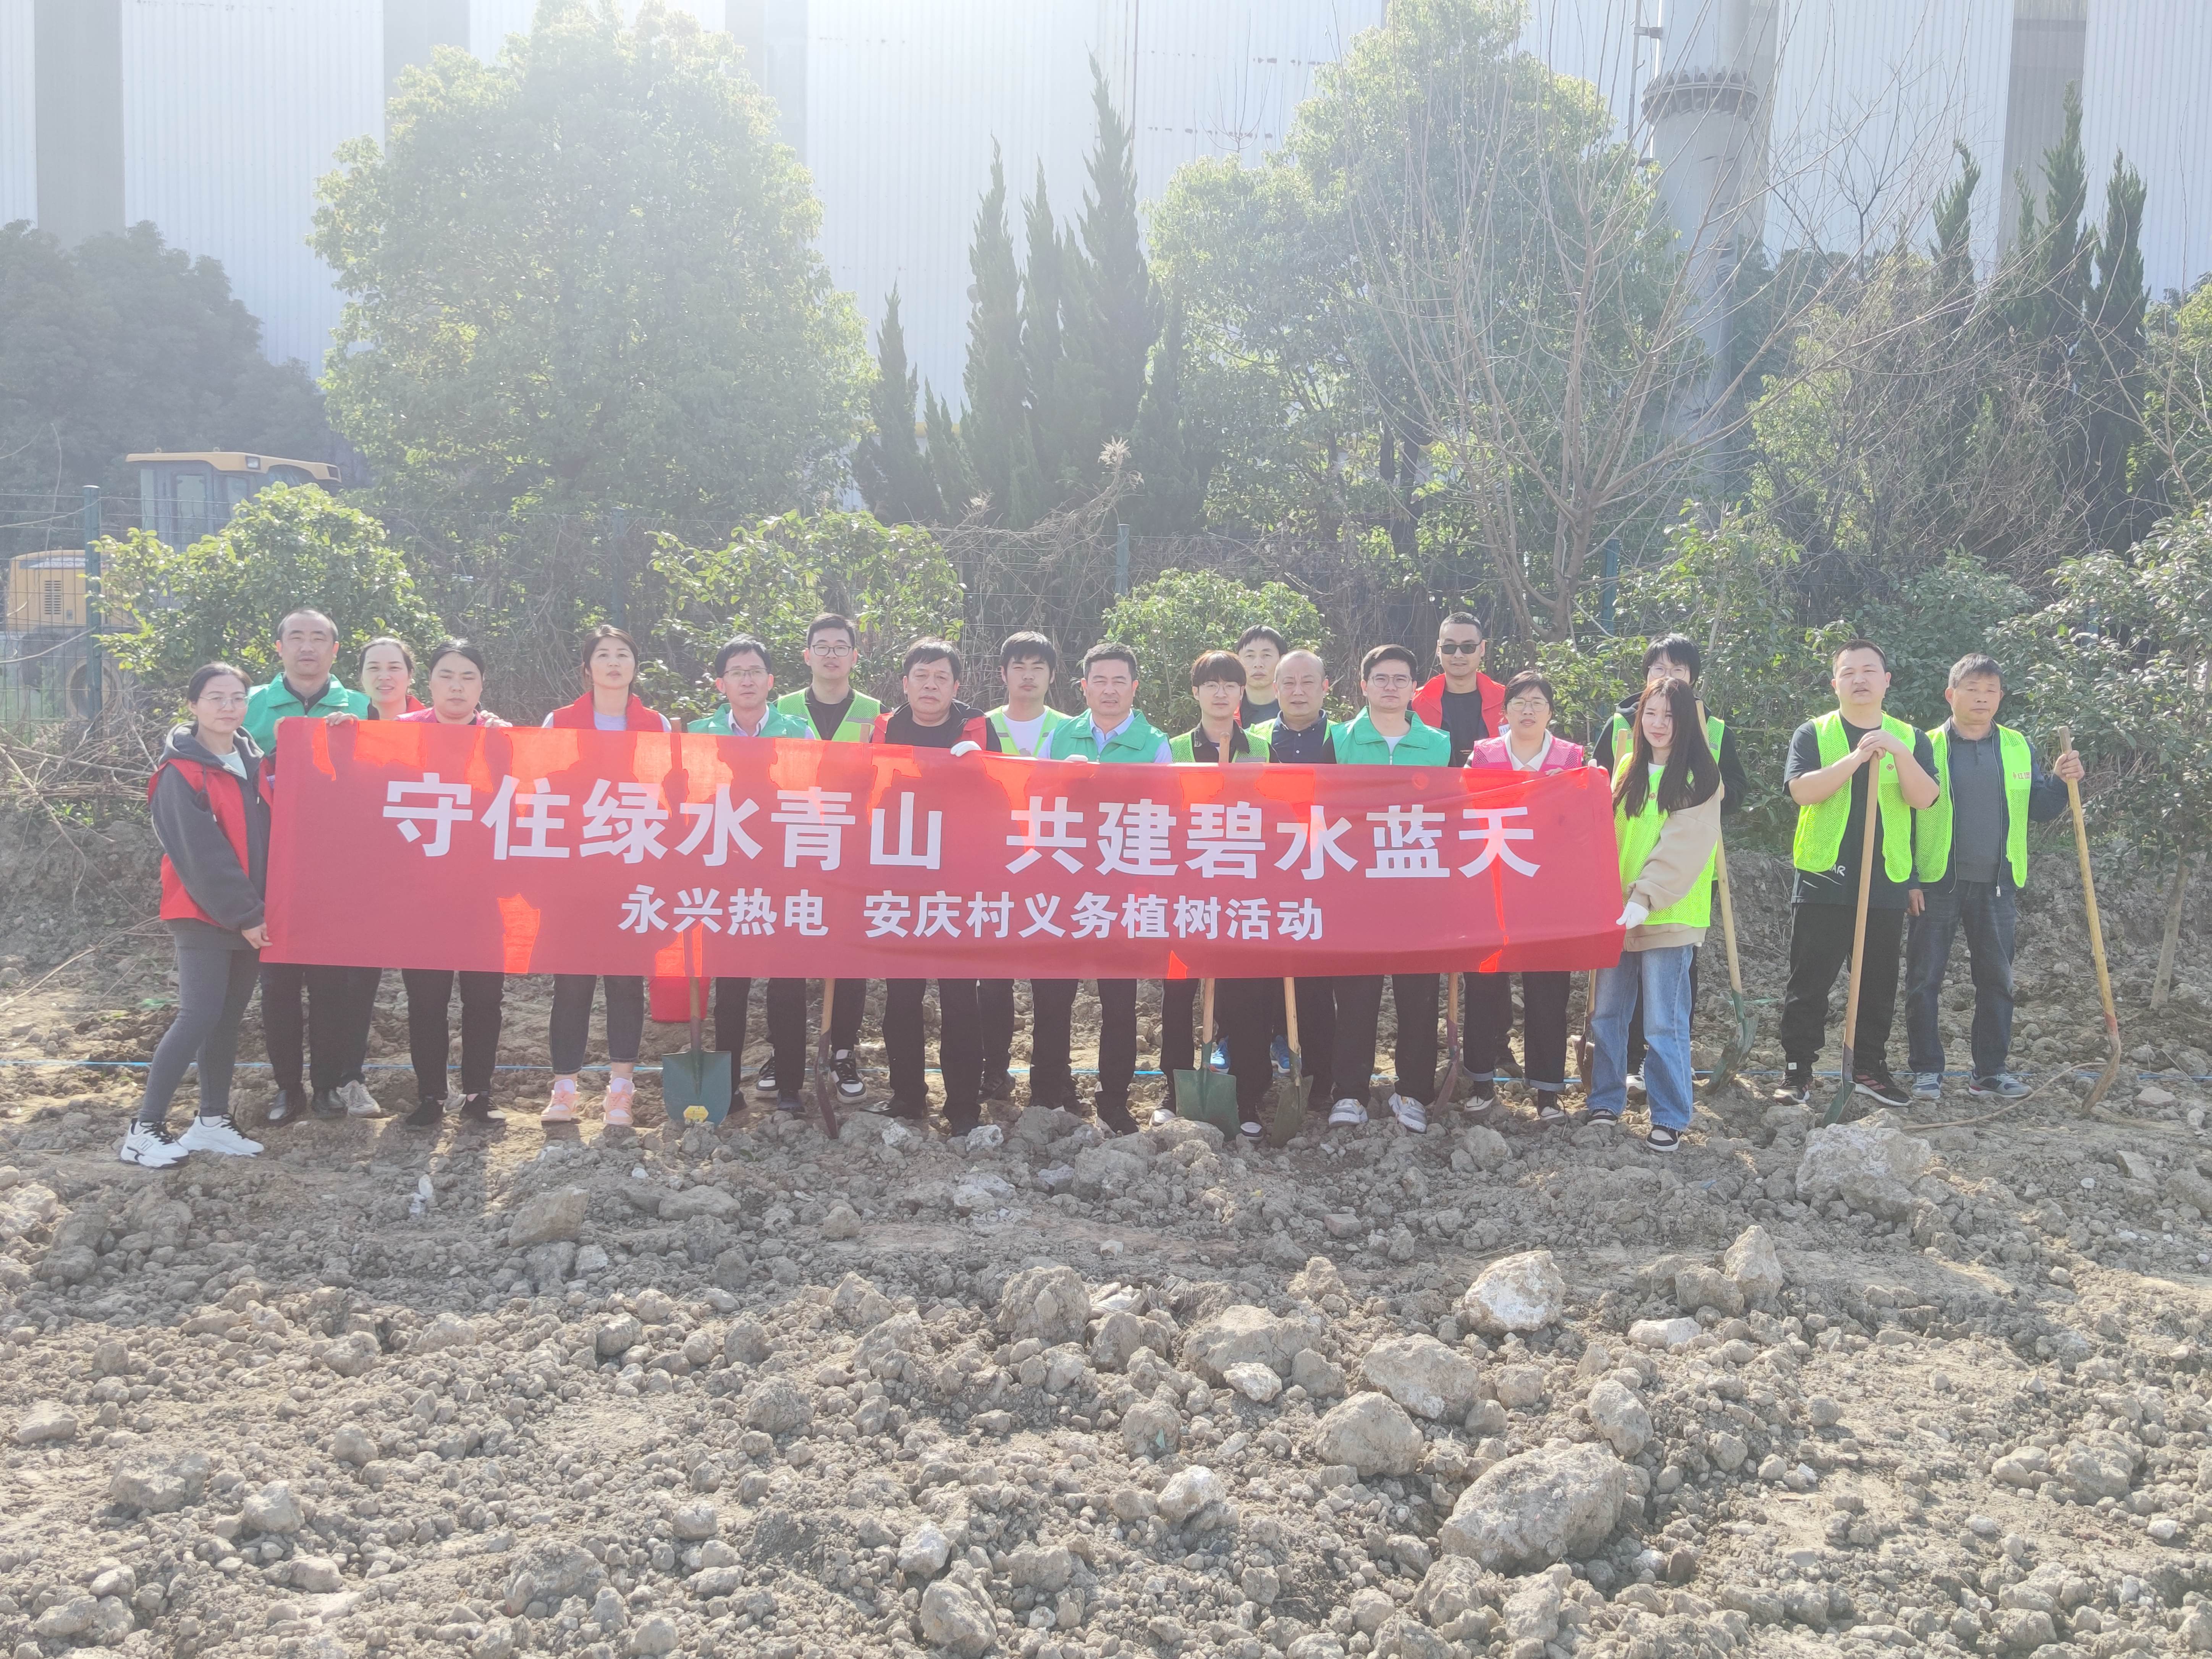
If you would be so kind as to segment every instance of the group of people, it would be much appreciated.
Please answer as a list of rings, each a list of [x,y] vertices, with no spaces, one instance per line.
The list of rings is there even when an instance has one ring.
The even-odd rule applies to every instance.
[[[1124,643],[1093,644],[1077,665],[1079,714],[1053,706],[1061,656],[1042,633],[1015,633],[998,653],[1006,702],[988,710],[961,699],[970,669],[955,645],[922,638],[904,653],[898,706],[888,708],[853,685],[860,638],[848,617],[818,616],[805,635],[805,684],[779,696],[771,647],[748,634],[730,639],[711,665],[722,706],[688,728],[732,738],[884,744],[1118,763],[1463,766],[1540,774],[1597,766],[1613,797],[1625,939],[1619,963],[1594,975],[1585,1121],[1619,1123],[1632,1092],[1649,1101],[1648,1149],[1674,1150],[1692,1119],[1691,1024],[1698,954],[1711,921],[1722,823],[1748,790],[1734,733],[1700,704],[1697,644],[1674,634],[1644,652],[1643,685],[1622,699],[1589,750],[1559,734],[1554,688],[1534,670],[1500,684],[1483,671],[1488,642],[1475,617],[1455,611],[1440,624],[1431,676],[1407,645],[1376,646],[1358,665],[1358,712],[1332,722],[1326,662],[1261,625],[1189,665],[1197,724],[1164,734],[1137,708],[1142,665]],[[1796,730],[1784,773],[1797,811],[1790,976],[1781,1024],[1786,1099],[1808,1098],[1833,983],[1850,956],[1867,812],[1877,820],[1853,1076],[1856,1091],[1892,1106],[1909,1097],[1885,1061],[1904,947],[1912,1096],[1938,1093],[1946,1064],[1936,1017],[1950,951],[1963,927],[1976,987],[1970,1091],[2012,1097],[2024,1091],[2008,1072],[2014,895],[2027,879],[2026,824],[2063,811],[2065,781],[2082,775],[2070,751],[2045,770],[2025,736],[1996,722],[2004,686],[1996,661],[1970,654],[1949,672],[1950,719],[1925,732],[1882,712],[1891,674],[1880,646],[1858,638],[1832,659],[1834,705]],[[485,655],[465,639],[439,644],[421,672],[404,641],[374,639],[360,653],[357,690],[337,680],[337,627],[309,608],[279,623],[276,677],[258,686],[227,662],[198,669],[148,791],[163,856],[161,912],[177,948],[178,1015],[155,1053],[123,1160],[160,1169],[197,1152],[250,1156],[261,1149],[231,1121],[229,1098],[239,1028],[258,982],[276,1093],[264,1122],[384,1115],[362,1078],[380,970],[261,963],[269,819],[282,782],[277,723],[289,717],[506,726],[484,707]],[[500,1123],[491,1097],[505,976],[496,972],[403,969],[417,1103],[405,1124]],[[1136,981],[1096,981],[1100,1014],[1095,1097],[1080,1099],[1071,1060],[1074,980],[1032,981],[1029,1102],[1091,1113],[1107,1131],[1130,1133],[1138,1045]],[[1293,1003],[1312,1109],[1336,1127],[1369,1121],[1384,976],[1299,977]],[[642,975],[555,975],[546,1124],[576,1122],[592,1005],[604,998],[607,1053],[603,1121],[630,1125],[647,1000]],[[937,980],[944,1119],[956,1134],[978,1123],[985,1100],[1010,1098],[1018,1004],[1012,980]],[[1258,1137],[1261,1100],[1288,1054],[1280,980],[1218,980],[1215,1003],[1244,1134]],[[636,645],[619,627],[599,625],[583,643],[580,696],[544,717],[548,728],[661,732],[680,728],[638,697]],[[1439,975],[1389,975],[1396,1029],[1385,1108],[1403,1130],[1419,1134],[1437,1106]],[[1522,1072],[1540,1121],[1565,1121],[1571,973],[1521,974]],[[811,1009],[805,981],[776,977],[763,988],[769,1058],[752,1079],[757,1096],[787,1114],[802,1110]],[[924,980],[888,980],[882,1009],[891,1115],[927,1118]],[[1510,1063],[1511,975],[1468,974],[1469,1112],[1491,1111]],[[838,980],[828,996],[831,1086],[848,1103],[867,1095],[856,1054],[868,985]],[[1194,1041],[1197,982],[1164,984],[1159,1063],[1167,1073],[1214,1061]],[[714,985],[714,1044],[738,1057],[745,1049],[751,982],[726,976]],[[197,1060],[201,1098],[193,1123],[170,1134],[172,1096]],[[460,1088],[450,1089],[451,1001],[461,1003]]]

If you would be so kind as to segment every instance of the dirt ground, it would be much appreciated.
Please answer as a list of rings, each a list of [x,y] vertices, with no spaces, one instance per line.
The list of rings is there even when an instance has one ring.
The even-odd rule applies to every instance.
[[[1485,1120],[1441,1110],[1421,1139],[1384,1121],[1261,1151],[1184,1124],[1104,1143],[1088,1120],[1000,1103],[970,1143],[849,1112],[839,1139],[757,1109],[720,1131],[601,1127],[550,1138],[535,1122],[546,1073],[502,1071],[503,1130],[408,1131],[393,1118],[270,1130],[265,1155],[148,1174],[113,1158],[171,992],[166,941],[120,908],[0,908],[0,1342],[11,1394],[0,1427],[0,1648],[22,1658],[99,1644],[139,1654],[981,1655],[1638,1655],[1913,1650],[2102,1655],[2212,1648],[2212,1410],[2202,1368],[2212,1295],[2212,1146],[2205,1143],[2212,962],[2192,916],[2170,1006],[2145,1009],[2163,893],[2106,895],[2130,1058],[2103,1117],[2080,1115],[2085,1072],[1990,1122],[1955,1075],[1942,1100],[1822,1133],[1813,1114],[1766,1098],[1771,1076],[1705,1088],[1688,1143],[1668,1160],[1641,1151],[1641,1126],[1541,1129],[1517,1097]],[[2104,1054],[2069,862],[2045,858],[2023,908],[2014,1061],[2034,1082]],[[1736,860],[1746,969],[1762,1019],[1753,1070],[1772,1069],[1788,872],[1749,855]],[[413,1094],[396,974],[377,1018],[371,1088],[402,1111]],[[546,987],[511,983],[503,1062],[543,1064]],[[1703,967],[1698,1059],[1717,1053],[1726,1014],[1717,936]],[[1955,1067],[1972,999],[1961,959],[1944,1002]],[[240,1117],[257,1118],[267,1074],[246,1070]],[[1139,1016],[1146,1065],[1157,1054],[1157,997]],[[872,1013],[861,1057],[884,1085]]]

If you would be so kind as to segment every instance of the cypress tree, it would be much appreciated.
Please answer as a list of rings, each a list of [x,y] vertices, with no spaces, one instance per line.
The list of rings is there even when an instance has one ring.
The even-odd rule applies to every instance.
[[[1006,218],[1006,194],[1002,159],[994,143],[990,185],[979,205],[970,258],[973,283],[964,386],[967,406],[959,425],[960,448],[975,493],[988,495],[991,514],[1002,517],[1009,508],[1018,449],[1027,450],[1025,381],[1022,356],[1018,284],[1012,245]]]
[[[1101,398],[1101,438],[1131,433],[1144,390],[1148,358],[1160,330],[1160,306],[1145,256],[1139,228],[1133,135],[1114,106],[1107,82],[1092,58],[1097,136],[1089,166],[1090,185],[1079,228],[1093,293],[1081,315],[1070,318],[1068,356],[1088,362],[1097,376]]]
[[[1020,344],[1028,390],[1028,447],[1013,469],[1006,520],[1019,528],[1033,525],[1060,503],[1059,483],[1066,439],[1059,392],[1062,359],[1063,243],[1051,210],[1044,168],[1039,161],[1033,195],[1024,204],[1027,263],[1021,298]]]
[[[2124,547],[2133,544],[2148,526],[2136,512],[2128,478],[2128,454],[2141,435],[2142,394],[2141,366],[2148,296],[2139,240],[2146,189],[2140,176],[2117,155],[2107,185],[2106,222],[2094,253],[2095,275],[2087,300],[2087,350],[2079,354],[2089,426],[2087,461],[2092,533],[2100,547]]]
[[[861,440],[854,456],[854,477],[872,512],[884,523],[935,523],[944,517],[944,506],[916,434],[915,413],[919,374],[908,367],[901,320],[898,289],[895,285],[889,295],[879,338],[878,376],[870,393],[874,429]]]
[[[1186,337],[1181,297],[1170,295],[1158,343],[1152,355],[1150,379],[1140,401],[1131,444],[1133,462],[1143,479],[1143,490],[1132,513],[1133,520],[1148,533],[1183,533],[1200,529],[1213,459],[1212,448],[1184,410],[1182,398]]]

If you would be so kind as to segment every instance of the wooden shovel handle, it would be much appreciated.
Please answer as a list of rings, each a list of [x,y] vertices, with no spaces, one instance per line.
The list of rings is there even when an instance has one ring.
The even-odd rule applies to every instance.
[[[2071,778],[2065,781],[2083,890],[2091,950],[2108,1031],[2117,1044],[2118,1027],[2117,1013],[2101,929],[2100,915],[2094,882],[2085,821],[2077,784]],[[2074,747],[2069,726],[2057,727],[2061,754],[2071,752]]]

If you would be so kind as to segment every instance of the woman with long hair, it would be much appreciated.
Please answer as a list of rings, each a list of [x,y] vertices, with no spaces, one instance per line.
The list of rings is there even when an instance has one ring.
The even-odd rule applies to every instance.
[[[1555,735],[1550,728],[1556,710],[1554,689],[1545,676],[1530,669],[1514,677],[1503,693],[1506,729],[1502,735],[1474,743],[1466,764],[1470,769],[1488,769],[1540,775],[1579,769],[1586,764],[1583,746]],[[1523,1074],[1534,1094],[1538,1120],[1542,1122],[1563,1122],[1568,1115],[1561,1102],[1565,1085],[1569,1000],[1573,975],[1567,970],[1524,972],[1520,975],[1523,1019]],[[1479,1111],[1494,1101],[1496,1062],[1506,1051],[1513,1020],[1510,974],[1474,973],[1466,976],[1469,1006],[1465,1056]]]
[[[463,1122],[495,1127],[504,1120],[492,1107],[490,1089],[501,1025],[505,975],[495,971],[404,968],[401,974],[406,993],[410,1055],[417,1085],[418,1105],[403,1121],[410,1127],[435,1127],[449,1103],[450,1000],[458,981],[461,1007],[461,1088],[458,1109]],[[510,723],[482,707],[487,670],[483,650],[467,639],[451,639],[434,648],[428,659],[428,706],[398,716],[404,721],[445,726],[505,727]]]
[[[397,720],[424,708],[411,692],[416,669],[415,655],[404,641],[391,636],[380,636],[364,644],[356,664],[360,685],[370,705],[368,720]]]
[[[601,623],[586,640],[580,667],[585,688],[578,700],[548,714],[542,724],[548,728],[611,731],[669,731],[668,719],[647,707],[633,690],[639,663],[635,641],[620,628]],[[550,1028],[550,1044],[556,1078],[541,1122],[573,1123],[579,1120],[578,1081],[586,1049],[590,1016],[599,975],[556,974]],[[604,1103],[605,1122],[612,1127],[631,1126],[635,1103],[634,1074],[645,1016],[645,978],[641,975],[605,975],[610,1073]]]
[[[242,730],[250,689],[240,669],[215,661],[195,671],[186,687],[191,719],[173,727],[148,788],[151,817],[162,850],[161,913],[175,947],[179,989],[176,1016],[153,1055],[138,1113],[119,1151],[122,1161],[152,1169],[168,1168],[196,1151],[250,1157],[262,1146],[237,1131],[230,1117],[229,1097],[239,1029],[258,976],[258,951],[270,942],[263,909],[270,816],[259,788],[261,751]],[[171,1137],[166,1127],[170,1103],[186,1068],[198,1063],[200,1097],[196,1120],[179,1137]]]
[[[1598,973],[1591,1024],[1595,1054],[1588,1109],[1593,1122],[1618,1122],[1626,1104],[1627,1028],[1641,988],[1647,1045],[1644,1071],[1651,1125],[1645,1146],[1656,1153],[1674,1151],[1692,1119],[1692,1078],[1690,1047],[1691,957],[1708,927],[1723,792],[1719,768],[1698,714],[1695,691],[1671,677],[1648,684],[1636,707],[1632,747],[1616,764],[1613,793],[1624,907],[1618,921],[1626,931],[1620,963]]]

